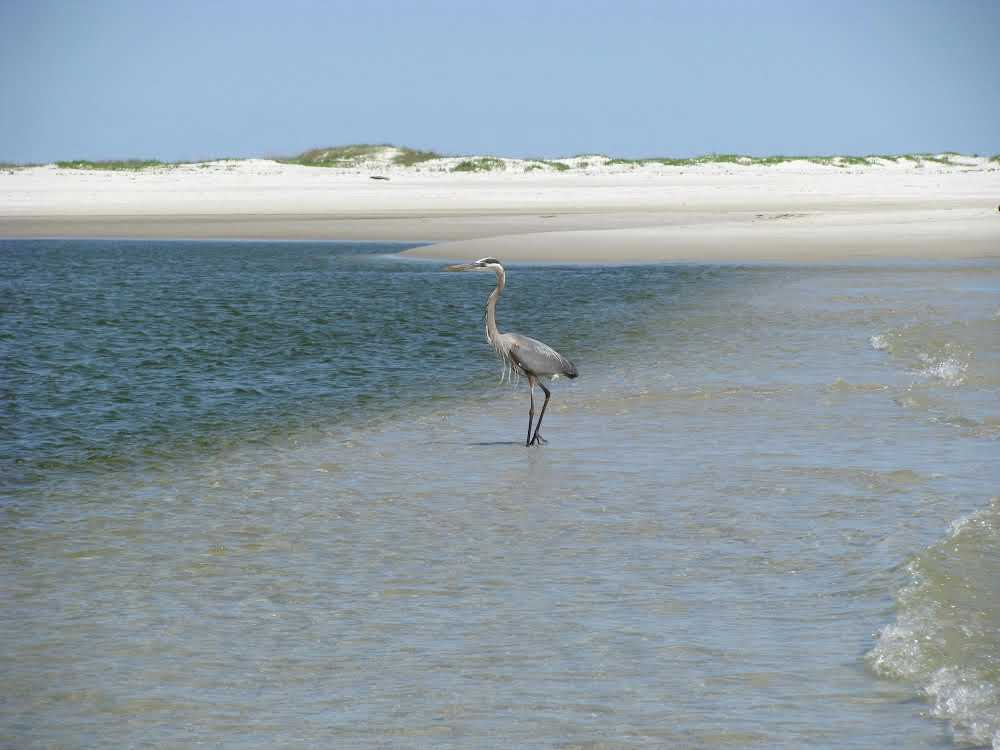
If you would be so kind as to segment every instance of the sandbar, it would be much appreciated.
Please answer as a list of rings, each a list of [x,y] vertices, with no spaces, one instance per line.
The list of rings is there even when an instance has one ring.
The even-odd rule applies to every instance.
[[[65,169],[53,165],[0,171],[0,237],[396,241],[425,243],[405,253],[416,258],[467,259],[492,255],[511,262],[602,263],[683,262],[812,262],[888,258],[945,259],[997,257],[1000,253],[1000,163],[978,157],[961,157],[947,165],[906,163],[839,167],[794,161],[773,166],[705,165],[696,168],[596,166],[559,172],[507,170],[480,174],[409,168],[340,170],[253,160],[196,164],[129,172]]]

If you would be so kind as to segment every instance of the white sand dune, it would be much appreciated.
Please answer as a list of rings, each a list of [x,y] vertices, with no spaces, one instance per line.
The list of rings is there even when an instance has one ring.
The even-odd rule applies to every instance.
[[[706,162],[679,166],[612,163],[598,156],[562,160],[568,169],[557,170],[551,163],[504,159],[502,170],[483,172],[454,172],[459,156],[402,168],[384,156],[343,168],[308,167],[265,160],[221,161],[130,171],[64,169],[54,166],[0,170],[0,237],[116,237],[407,240],[439,243],[409,251],[419,257],[468,258],[491,254],[512,261],[588,262],[810,260],[881,257],[950,258],[1000,255],[1000,163],[983,158],[950,156],[946,160],[874,160],[868,165],[788,161],[772,165]]]

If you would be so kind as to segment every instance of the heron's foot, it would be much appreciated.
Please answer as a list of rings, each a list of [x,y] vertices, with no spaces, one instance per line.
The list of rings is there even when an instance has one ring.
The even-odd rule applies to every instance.
[[[527,444],[530,446],[541,446],[547,444],[548,441],[536,432],[531,441]]]

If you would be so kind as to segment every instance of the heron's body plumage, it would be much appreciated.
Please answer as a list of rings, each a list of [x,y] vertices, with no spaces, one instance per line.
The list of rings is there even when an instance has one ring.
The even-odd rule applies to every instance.
[[[507,333],[501,335],[507,339],[506,343],[512,359],[516,367],[526,375],[549,378],[567,377],[571,379],[577,377],[577,370],[572,362],[544,343],[530,337],[515,333]]]
[[[559,377],[574,378],[578,375],[575,365],[551,347],[536,339],[517,333],[500,333],[496,321],[496,304],[505,286],[505,269],[495,258],[484,258],[474,263],[453,265],[444,269],[455,271],[492,270],[496,273],[497,285],[488,297],[485,313],[486,337],[504,366],[502,377],[524,376],[528,378],[531,401],[527,445],[537,445],[545,442],[538,433],[551,393],[543,383],[541,379],[555,379]],[[545,401],[533,434],[532,427],[534,412],[534,388],[537,383],[545,393]]]

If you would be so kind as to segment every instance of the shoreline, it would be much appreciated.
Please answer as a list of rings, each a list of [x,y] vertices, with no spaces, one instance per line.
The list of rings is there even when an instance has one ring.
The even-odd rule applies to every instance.
[[[689,262],[721,263],[772,262],[822,263],[887,259],[912,260],[944,260],[1000,258],[1000,217],[975,210],[953,210],[946,212],[900,212],[871,215],[791,214],[761,214],[749,220],[630,228],[531,233],[435,243],[403,252],[410,257],[458,260],[492,256],[516,262],[598,263]]]
[[[371,172],[305,167],[260,161],[129,172],[106,172],[43,167],[0,173],[0,238],[376,241],[422,243],[404,254],[416,258],[465,259],[494,255],[510,262],[606,263],[795,261],[816,262],[887,258],[946,259],[1000,257],[1000,168],[938,168],[867,167],[848,170],[802,163],[773,167],[701,167],[697,169],[595,169],[575,173],[519,172],[468,174],[397,169],[388,180],[373,181]]]
[[[401,251],[401,255],[415,259],[462,260],[492,255],[513,263],[622,264],[669,262],[702,263],[818,263],[889,260],[974,260],[1000,257],[1000,220],[982,211],[951,211],[952,216],[923,213],[908,218],[850,214],[765,214],[748,217],[721,216],[684,223],[652,223],[606,229],[618,216],[610,214],[590,216],[594,228],[524,231],[479,235],[480,227],[489,217],[451,219],[448,233],[458,237],[450,240],[413,238],[413,219],[400,219],[390,232],[383,221],[373,232],[350,227],[353,220],[309,220],[302,217],[155,217],[102,217],[90,222],[73,219],[32,220],[30,232],[8,234],[11,223],[0,229],[0,239],[285,242],[395,242],[420,246]],[[514,216],[518,230],[538,226],[532,217]]]

